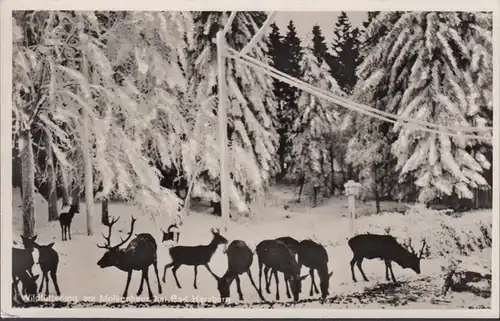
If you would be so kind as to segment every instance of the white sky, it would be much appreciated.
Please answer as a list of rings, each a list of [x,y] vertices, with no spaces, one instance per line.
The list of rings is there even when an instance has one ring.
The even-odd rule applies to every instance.
[[[311,33],[312,29],[315,24],[319,25],[327,42],[328,47],[330,47],[333,37],[333,32],[337,18],[340,14],[340,11],[321,11],[317,12],[311,11],[279,11],[276,15],[275,20],[276,24],[280,29],[282,35],[286,34],[286,28],[290,20],[293,20],[294,24],[296,27],[299,37],[303,40],[307,39],[307,35]],[[367,11],[346,11],[352,26],[357,27],[362,27],[362,22],[366,19]]]

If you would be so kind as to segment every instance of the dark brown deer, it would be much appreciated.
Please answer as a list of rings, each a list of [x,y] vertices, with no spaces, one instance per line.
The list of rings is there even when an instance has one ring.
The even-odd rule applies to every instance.
[[[294,301],[298,301],[301,290],[301,281],[308,276],[300,276],[300,268],[291,250],[282,242],[274,240],[264,240],[257,245],[256,252],[258,257],[259,271],[259,292],[262,288],[261,283],[263,265],[269,267],[274,275],[276,284],[276,300],[280,300],[279,291],[279,287],[278,272],[284,273],[285,278],[285,283],[289,283],[291,292],[292,292]],[[290,297],[290,294],[287,286],[287,296]]]
[[[225,252],[228,259],[228,266],[227,270],[223,276],[219,278],[217,276],[218,284],[218,289],[222,302],[225,302],[226,298],[230,297],[230,286],[234,279],[236,279],[237,290],[240,300],[243,300],[243,293],[242,295],[239,274],[247,273],[251,283],[257,292],[261,300],[265,300],[255,283],[250,270],[253,260],[253,253],[244,241],[240,240],[234,240],[229,245]]]
[[[188,246],[176,246],[169,249],[169,253],[171,257],[172,262],[164,266],[163,283],[166,279],[166,272],[168,268],[173,267],[172,272],[178,288],[182,288],[176,275],[176,271],[183,265],[194,266],[194,281],[193,285],[196,290],[197,288],[197,270],[198,266],[202,265],[217,279],[218,277],[213,273],[208,264],[219,245],[226,244],[229,242],[221,235],[218,229],[216,230],[211,229],[213,236],[212,240],[208,245]]]
[[[294,256],[296,255],[298,251],[299,243],[296,239],[293,238],[288,236],[283,236],[285,237],[281,237],[274,239],[281,242],[285,244],[290,250],[293,254]],[[264,274],[266,282],[266,292],[271,294],[270,290],[270,286],[272,274],[270,272],[270,268],[266,266],[264,268]],[[286,284],[287,293],[289,293],[288,283],[286,281],[285,285]]]
[[[180,233],[178,232],[172,231],[172,229],[176,229],[178,228],[176,224],[172,224],[168,227],[167,231],[161,230],[163,234],[162,241],[163,242],[170,241],[168,240],[175,241],[177,244],[179,241],[179,237]]]
[[[314,279],[314,271],[317,269],[320,281],[321,297],[324,301],[329,294],[329,281],[333,272],[328,272],[327,264],[329,260],[327,252],[323,246],[311,240],[304,240],[299,243],[298,254],[298,262],[299,266],[304,265],[310,269],[309,274],[311,277],[311,281],[310,296],[313,296],[313,287],[317,295],[319,292]]]
[[[368,281],[361,266],[364,258],[369,259],[379,258],[385,262],[386,270],[386,280],[389,281],[389,270],[393,282],[396,282],[392,268],[391,262],[394,261],[403,268],[409,268],[415,271],[417,274],[421,274],[420,265],[420,260],[422,259],[426,245],[425,239],[422,240],[422,247],[418,255],[414,250],[410,242],[406,248],[397,242],[393,236],[389,235],[367,234],[361,234],[353,237],[347,242],[353,253],[353,258],[350,263],[353,281],[357,282],[354,272],[354,265],[356,264],[362,275],[364,280]]]
[[[69,211],[64,213],[60,213],[59,220],[61,228],[62,237],[62,241],[66,241],[68,238],[68,234],[69,236],[69,240],[71,240],[71,224],[75,213],[79,213],[78,206],[76,205],[71,205]]]
[[[49,296],[49,272],[52,279],[56,293],[59,297],[61,295],[57,279],[57,270],[59,261],[59,257],[57,252],[53,248],[54,242],[47,245],[41,245],[34,243],[35,248],[39,251],[39,262],[40,268],[42,272],[42,280],[38,292],[41,293],[43,288],[44,280],[45,282],[45,295]]]
[[[108,237],[103,236],[107,243],[103,246],[98,245],[99,248],[103,248],[107,250],[101,259],[96,263],[102,268],[113,266],[118,268],[119,270],[127,272],[127,280],[125,289],[123,294],[123,298],[127,298],[128,290],[133,270],[142,271],[142,275],[140,284],[137,295],[142,294],[144,280],[148,288],[148,293],[150,301],[154,299],[149,282],[149,266],[152,265],[156,274],[158,285],[158,291],[160,295],[162,292],[157,265],[157,245],[155,240],[151,234],[147,233],[137,234],[135,238],[128,244],[126,248],[120,250],[120,246],[124,244],[132,237],[134,226],[136,219],[131,216],[131,223],[130,232],[124,241],[122,238],[120,243],[114,246],[110,246],[112,227],[120,218],[114,219],[114,217],[108,225],[109,231]]]
[[[28,276],[33,277],[34,276],[32,270],[34,263],[33,254],[34,246],[37,236],[30,237],[26,237],[21,235],[21,238],[25,249],[12,248],[12,265],[13,263],[12,272],[14,280],[17,278],[24,277],[25,272],[28,273]],[[22,283],[23,287],[22,294],[26,294],[25,283]]]

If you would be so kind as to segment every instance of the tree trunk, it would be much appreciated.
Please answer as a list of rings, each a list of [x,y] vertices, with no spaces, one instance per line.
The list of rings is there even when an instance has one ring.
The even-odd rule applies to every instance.
[[[109,205],[108,200],[106,197],[102,202],[102,208],[101,219],[101,223],[106,226],[109,226]]]
[[[19,136],[19,153],[21,160],[21,175],[23,195],[22,199],[23,219],[23,236],[28,237],[34,236],[35,221],[34,210],[34,190],[35,168],[34,157],[32,143],[32,136],[29,129],[20,131]]]
[[[59,166],[60,172],[61,187],[62,205],[65,206],[70,206],[69,187],[67,174],[65,170],[62,166]]]
[[[72,199],[71,205],[75,207],[79,212],[80,206],[80,188],[81,184],[80,179],[80,174],[78,169],[77,169],[75,177],[73,179],[72,189],[71,193]]]
[[[48,198],[48,221],[54,221],[58,220],[57,196],[56,187],[56,176],[54,168],[54,162],[52,149],[51,140],[49,133],[45,133],[44,138],[45,142],[46,156],[46,167],[48,178],[47,182]]]
[[[317,191],[318,187],[316,186],[314,186],[313,189],[313,206],[312,206],[313,208],[317,206]]]
[[[84,107],[83,110],[82,147],[84,163],[84,174],[85,198],[86,210],[87,232],[88,235],[93,235],[93,209],[94,205],[93,194],[93,182],[92,161],[90,153],[88,126],[88,115]]]

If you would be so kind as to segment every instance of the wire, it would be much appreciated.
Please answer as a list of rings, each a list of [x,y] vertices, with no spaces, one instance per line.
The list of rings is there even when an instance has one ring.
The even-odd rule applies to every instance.
[[[399,120],[403,120],[409,123],[417,124],[425,126],[440,128],[460,132],[488,132],[494,129],[491,127],[485,127],[481,128],[473,127],[458,127],[435,124],[415,119],[395,115],[381,111],[375,108],[371,107],[351,101],[343,97],[334,94],[328,91],[311,85],[299,80],[255,59],[248,56],[245,56],[240,58],[242,58],[250,61],[283,77],[295,82],[296,81],[315,91],[320,92],[331,97],[339,100],[343,102],[342,106],[346,107],[345,104],[348,104],[358,111],[361,109],[366,110],[379,115]],[[228,51],[233,53],[237,57],[239,57],[239,53],[233,49],[228,47]],[[477,136],[481,138],[485,136]]]
[[[280,75],[272,70],[274,68],[266,68],[236,56],[231,56],[228,58],[231,58],[253,68],[257,69],[266,74],[274,78],[294,86],[304,91],[340,105],[351,110],[356,110],[360,113],[386,121],[393,123],[398,123],[398,121],[374,113],[368,110],[354,106],[341,100],[336,97],[332,97],[330,93],[327,94],[319,91],[317,88],[311,88],[313,86],[291,77],[285,77]],[[423,131],[439,134],[444,134],[450,136],[482,140],[491,140],[491,137],[474,135],[464,135],[455,133],[445,132],[416,125],[414,123],[408,122],[414,127]],[[235,50],[229,48],[230,52]]]
[[[263,37],[265,29],[274,21],[274,18],[277,12],[275,11],[270,13],[262,26],[257,32],[248,44],[242,49],[238,55],[242,56],[246,55],[257,42]]]

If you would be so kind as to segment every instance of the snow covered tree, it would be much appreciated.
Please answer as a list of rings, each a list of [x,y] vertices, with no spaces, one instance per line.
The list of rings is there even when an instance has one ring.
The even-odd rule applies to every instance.
[[[316,206],[318,188],[329,188],[330,180],[324,178],[329,178],[333,174],[331,170],[330,149],[330,143],[328,139],[336,128],[339,118],[338,111],[336,105],[305,92],[301,92],[298,103],[300,113],[293,126],[293,135],[289,138],[292,145],[292,162],[289,174],[290,178],[295,181],[303,181],[309,186],[313,188],[313,202]],[[309,84],[340,95],[341,91],[333,77],[331,77],[328,65],[324,62],[320,63],[312,49],[306,47],[301,65],[303,72],[301,79]]]
[[[489,108],[491,81],[491,36],[492,16],[487,13],[427,12],[390,12],[379,14],[371,23],[366,32],[366,40],[385,31],[385,35],[379,39],[377,45],[368,52],[358,70],[361,81],[358,92],[371,106],[376,105],[385,110],[403,116],[448,126],[473,126],[480,127],[488,125],[487,112]],[[441,196],[454,194],[461,198],[472,198],[471,188],[488,186],[482,171],[491,165],[484,153],[474,148],[480,144],[484,146],[485,142],[461,136],[455,137],[424,132],[412,127],[397,124],[391,129],[397,133],[397,138],[390,148],[396,159],[401,183],[414,183],[419,189],[419,200],[425,202]]]
[[[332,75],[337,81],[340,87],[345,93],[350,94],[352,91],[357,81],[356,70],[359,63],[359,47],[360,43],[358,38],[360,33],[358,28],[353,28],[346,13],[342,11],[335,25],[334,34],[334,39],[332,45],[333,54],[329,60]]]
[[[315,56],[318,61],[321,65],[324,61],[328,62],[331,58],[329,53],[328,52],[328,48],[323,35],[321,29],[318,25],[314,25],[312,31],[312,36],[313,34],[312,41],[312,49]]]
[[[277,170],[277,162],[275,156],[278,141],[276,131],[273,125],[277,105],[273,92],[273,81],[268,76],[228,58],[226,67],[229,99],[228,112],[228,122],[230,187],[229,196],[231,204],[240,212],[248,211],[247,196],[256,197],[262,193]],[[183,170],[192,177],[196,169],[194,165],[199,164],[200,177],[194,184],[191,195],[215,202],[219,202],[220,179],[219,146],[217,131],[217,76],[215,35],[224,26],[229,16],[229,12],[194,12],[194,47],[189,56],[188,76],[190,80],[190,95],[192,103],[189,109],[190,119],[195,119],[191,131],[182,147]],[[226,37],[227,45],[236,50],[241,50],[260,27],[267,16],[260,12],[238,12]],[[265,36],[248,54],[261,61],[269,63]]]

